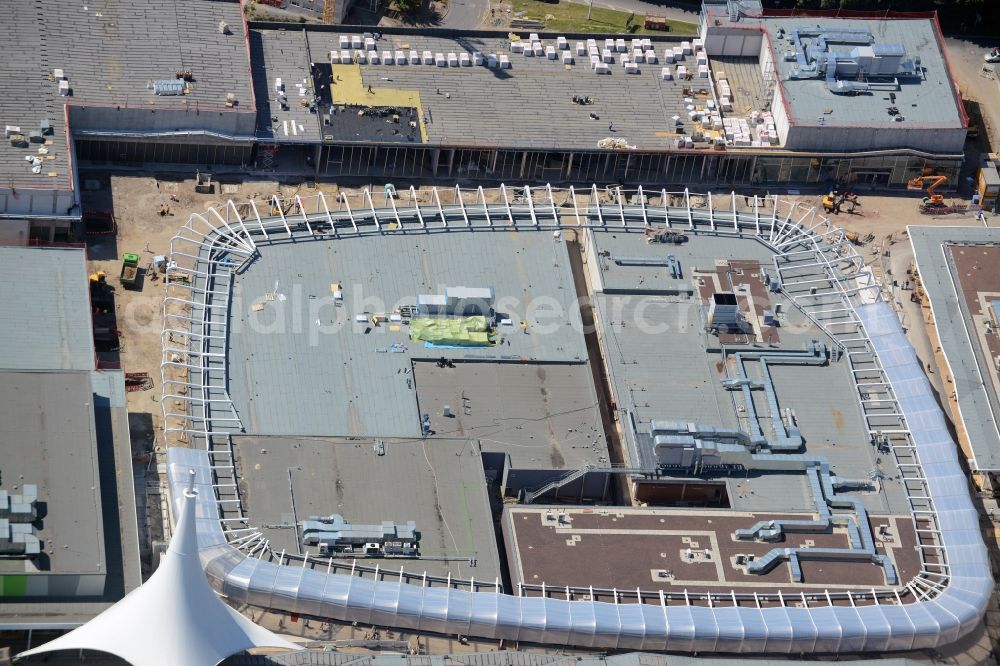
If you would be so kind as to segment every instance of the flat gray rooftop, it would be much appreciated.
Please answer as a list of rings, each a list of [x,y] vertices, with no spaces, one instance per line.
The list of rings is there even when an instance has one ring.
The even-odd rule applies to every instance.
[[[981,356],[980,345],[970,337],[977,332],[963,305],[964,300],[958,289],[944,246],[951,244],[1000,244],[1000,230],[980,227],[928,227],[910,226],[908,229],[921,282],[930,301],[940,344],[955,382],[955,392],[961,414],[961,418],[974,458],[972,467],[979,470],[1000,470],[1000,432],[997,425],[997,419],[1000,412],[995,395],[983,380],[992,373]]]
[[[596,253],[609,252],[611,257],[601,257],[600,268],[605,287],[613,286],[616,293],[596,294],[595,299],[602,350],[617,405],[625,414],[621,418],[628,456],[650,467],[647,435],[650,420],[691,422],[749,431],[748,416],[740,391],[726,391],[720,382],[726,375],[719,339],[706,330],[707,306],[703,306],[698,296],[648,294],[640,292],[659,280],[696,285],[693,270],[714,271],[717,260],[756,260],[764,267],[773,265],[771,249],[755,239],[692,234],[684,245],[648,245],[641,234],[593,232]],[[804,454],[825,456],[835,473],[849,478],[866,478],[876,466],[877,453],[871,446],[856,397],[850,368],[845,360],[822,366],[770,365],[769,369],[781,410],[790,409],[805,441]],[[832,341],[781,294],[770,293],[771,305],[780,305],[779,349],[802,351],[812,339],[831,345]],[[782,474],[754,482],[744,493],[730,485],[730,495],[741,495],[739,506],[749,511],[780,510],[769,503],[771,491],[788,482],[798,496],[808,498],[807,487]],[[898,513],[906,510],[902,486],[890,479],[884,483],[885,492],[861,495],[873,512]],[[679,259],[684,277],[678,281],[668,276],[665,268],[617,266],[611,256],[661,257],[668,253]],[[759,422],[766,436],[774,430],[763,391],[752,394]],[[748,377],[760,378],[759,363],[746,362]],[[881,456],[887,478],[896,475],[889,456]],[[757,277],[734,278],[738,285]],[[639,437],[632,436],[630,424],[633,420]]]
[[[439,368],[431,361],[413,364],[420,412],[429,414],[435,438],[477,439],[483,451],[507,453],[513,468],[544,469],[578,469],[589,463],[600,466],[608,464],[608,447],[604,436],[597,397],[589,365],[565,364],[460,363],[454,368]],[[453,417],[442,416],[445,404],[449,406]]]
[[[63,370],[93,370],[95,356],[91,327],[89,291],[85,250],[74,248],[46,248],[0,247],[0,279],[4,285],[18,285],[6,290],[3,305],[4,324],[0,329],[0,369]]]
[[[414,359],[575,363],[585,364],[587,356],[566,245],[544,233],[490,232],[366,237],[261,246],[259,257],[236,280],[229,351],[230,393],[247,433],[274,435],[359,435],[408,437],[421,435],[412,366]],[[496,310],[511,319],[512,324],[499,327],[501,343],[491,347],[429,349],[409,339],[409,326],[386,322],[376,326],[355,320],[366,313],[390,313],[401,305],[415,305],[417,294],[442,293],[446,286],[493,287]],[[330,286],[336,283],[343,287],[343,306],[334,306]]]
[[[961,127],[961,119],[954,88],[933,19],[833,19],[804,17],[800,18],[766,18],[761,21],[770,39],[774,55],[777,77],[790,112],[792,124],[843,126],[855,125],[869,127],[884,124],[914,128]],[[798,28],[816,29],[817,25],[834,33],[839,29],[866,30],[874,36],[876,45],[902,44],[906,52],[905,60],[919,56],[924,76],[920,81],[901,80],[892,102],[887,91],[876,90],[855,96],[831,93],[824,78],[791,80],[788,75],[798,64],[782,57],[783,52],[791,47],[791,31]],[[888,107],[896,107],[905,119],[902,123],[893,122],[887,111]],[[842,45],[831,41],[832,48],[849,51],[854,45]],[[785,39],[778,39],[779,29],[785,30]]]
[[[258,138],[269,138],[279,142],[316,142],[322,140],[317,115],[301,104],[302,98],[312,102],[314,92],[305,34],[300,31],[266,31],[252,30],[249,35],[251,54],[256,64],[253,70],[254,86],[258,107],[258,119],[257,126]],[[278,100],[277,79],[281,79],[289,110],[283,110]]]
[[[47,117],[54,130],[50,154],[56,159],[44,161],[41,175],[32,174],[23,156],[36,153],[38,144],[16,149],[6,139],[0,147],[0,176],[16,180],[19,187],[46,189],[71,186],[64,106],[106,106],[111,114],[127,115],[130,109],[169,108],[225,111],[226,93],[234,93],[243,110],[252,111],[253,94],[240,3],[196,0],[76,3],[71,9],[60,0],[13,0],[3,3],[8,26],[0,35],[0,83],[4,92],[2,124],[19,125],[26,134]],[[150,80],[173,79],[178,71],[191,71],[194,77],[189,94],[179,97],[155,96],[147,86]],[[60,96],[57,82],[48,78],[53,69],[63,69],[71,90],[71,96]],[[231,34],[223,35],[218,29],[221,20],[228,24]]]
[[[42,567],[36,567],[29,559],[0,559],[0,571],[6,574],[59,573],[106,573],[106,567],[101,506],[101,493],[95,442],[95,422],[90,372],[30,372],[2,371],[0,375],[0,421],[3,425],[3,453],[0,457],[1,488],[12,494],[19,493],[22,484],[37,484],[39,502],[45,506],[37,534],[42,543]]]
[[[597,149],[597,142],[611,136],[643,149],[675,148],[672,115],[686,117],[684,87],[709,88],[708,78],[687,82],[661,79],[664,47],[678,45],[679,38],[652,38],[659,64],[640,64],[641,73],[626,76],[617,53],[609,75],[597,75],[590,67],[589,56],[575,56],[576,39],[568,40],[576,63],[565,67],[561,61],[510,53],[509,40],[500,37],[399,35],[383,30],[377,51],[392,50],[462,54],[476,51],[509,55],[512,65],[511,69],[490,69],[482,66],[458,67],[370,64],[360,65],[362,79],[361,100],[368,87],[418,93],[421,111],[427,116],[427,143],[467,146],[508,146],[538,149]],[[339,32],[309,31],[310,55],[314,62],[329,63],[329,51],[339,48]],[[357,92],[347,93],[347,79],[332,86],[334,102],[355,97]],[[572,101],[573,96],[590,97],[594,104],[580,106]],[[697,73],[696,61],[689,55],[685,64]],[[555,44],[555,39],[542,41],[544,45]],[[612,122],[616,131],[608,131]]]
[[[422,560],[363,558],[358,563],[398,570],[401,565],[409,572],[492,580],[500,575],[499,558],[481,459],[475,442],[456,440],[384,440],[385,455],[376,455],[372,439],[300,439],[257,437],[234,437],[244,487],[243,506],[253,522],[271,542],[272,551],[297,553],[295,531],[285,526],[294,523],[289,485],[289,469],[298,522],[312,515],[324,516],[339,512],[349,523],[377,524],[387,520],[402,524],[412,519],[421,535],[420,546]],[[470,557],[478,559],[475,567],[468,566]]]

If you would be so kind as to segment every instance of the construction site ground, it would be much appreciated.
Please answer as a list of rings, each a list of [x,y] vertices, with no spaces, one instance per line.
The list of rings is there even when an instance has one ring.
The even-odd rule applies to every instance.
[[[171,238],[190,215],[227,202],[254,198],[264,211],[271,196],[310,195],[322,191],[332,202],[345,193],[352,206],[364,207],[363,186],[343,188],[334,183],[280,184],[272,180],[248,180],[237,183],[230,177],[223,188],[217,182],[211,194],[195,193],[195,179],[176,176],[158,178],[140,173],[111,176],[103,172],[82,173],[84,209],[112,211],[118,223],[115,236],[92,236],[87,240],[91,271],[104,271],[115,290],[117,327],[121,334],[121,351],[101,359],[112,366],[118,360],[125,372],[147,372],[153,380],[153,389],[128,393],[140,531],[145,565],[151,563],[151,546],[169,536],[162,479],[163,446],[160,379],[163,284],[146,275],[136,290],[124,289],[118,282],[122,253],[138,253],[142,270],[147,268],[154,256],[169,254]],[[858,248],[877,276],[881,277],[912,342],[947,410],[954,393],[946,388],[951,379],[942,375],[943,364],[926,304],[911,301],[907,285],[912,253],[906,233],[907,225],[980,225],[972,213],[931,218],[918,212],[919,194],[891,196],[862,196],[856,213],[832,216],[833,223],[872,240]],[[373,629],[313,621],[255,611],[262,624],[308,641],[347,640],[337,648],[364,646]],[[948,655],[953,663],[986,663],[992,659],[992,644],[1000,639],[1000,608],[994,599],[984,628],[936,656]],[[470,644],[442,637],[383,632],[379,637],[407,641],[414,650],[436,654],[452,651],[499,649],[497,642]],[[1000,531],[988,517],[996,513],[994,504],[984,507],[984,528],[996,560]],[[777,195],[821,208],[821,194],[800,194],[793,191]],[[416,190],[420,201],[431,202],[430,185]],[[987,215],[987,226],[1000,226],[1000,216]],[[370,190],[381,193],[381,184],[371,183]]]

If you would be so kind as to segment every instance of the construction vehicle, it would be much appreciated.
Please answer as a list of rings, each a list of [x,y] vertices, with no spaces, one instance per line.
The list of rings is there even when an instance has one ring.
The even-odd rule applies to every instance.
[[[942,175],[924,175],[908,180],[907,189],[911,191],[923,191],[925,186],[930,183],[927,189],[927,195],[922,200],[919,211],[924,214],[946,214],[966,211],[969,207],[964,204],[946,204],[944,197],[934,191],[939,187],[947,182],[947,177]]]
[[[131,288],[135,288],[138,282],[139,268],[139,255],[131,253],[124,253],[123,260],[120,276],[120,281],[123,287]]]
[[[686,242],[688,239],[687,235],[679,231],[665,227],[647,228],[644,231],[646,237],[647,243],[651,244],[658,243],[663,243],[680,244]]]
[[[89,275],[89,279],[90,283],[92,289],[96,287],[105,285],[106,281],[106,272],[99,270]]]
[[[846,192],[842,193],[836,190],[831,190],[828,194],[823,197],[822,204],[824,211],[829,214],[840,214],[842,206],[846,203],[850,206],[847,212],[852,213],[860,204],[857,199],[857,195],[851,192]]]

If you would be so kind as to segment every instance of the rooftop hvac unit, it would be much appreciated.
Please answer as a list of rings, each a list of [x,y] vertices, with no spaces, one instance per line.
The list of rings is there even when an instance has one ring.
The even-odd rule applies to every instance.
[[[739,307],[736,295],[732,292],[716,292],[713,295],[708,314],[708,324],[710,328],[720,328],[727,329],[739,327]]]

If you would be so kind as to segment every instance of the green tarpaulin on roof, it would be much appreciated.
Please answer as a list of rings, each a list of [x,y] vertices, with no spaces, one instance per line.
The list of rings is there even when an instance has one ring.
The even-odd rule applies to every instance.
[[[494,338],[489,331],[486,316],[469,316],[450,318],[423,318],[410,320],[410,339],[416,341],[423,341],[439,345],[482,346],[494,345]]]

